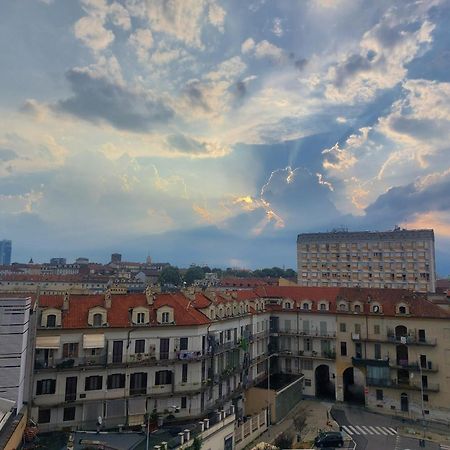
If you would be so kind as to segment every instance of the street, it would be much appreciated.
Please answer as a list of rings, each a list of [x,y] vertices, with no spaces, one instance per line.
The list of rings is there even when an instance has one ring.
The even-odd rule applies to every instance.
[[[396,418],[367,412],[359,408],[355,408],[345,406],[332,408],[332,416],[342,428],[342,431],[347,433],[356,443],[356,450],[386,450],[390,449],[399,450],[420,450],[424,448],[430,450],[440,450],[440,445],[428,441],[425,442],[425,447],[419,447],[420,441],[417,439],[400,436],[397,432],[397,428],[401,422]]]

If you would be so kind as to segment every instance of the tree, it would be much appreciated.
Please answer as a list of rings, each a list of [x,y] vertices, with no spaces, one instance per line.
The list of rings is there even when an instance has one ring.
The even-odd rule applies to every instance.
[[[203,279],[205,276],[204,272],[202,268],[198,266],[191,266],[186,272],[184,276],[184,280],[187,285],[189,286],[193,284],[195,280]]]
[[[191,446],[189,446],[189,450],[201,450],[202,444],[202,442],[200,438],[199,437],[195,437]]]
[[[170,266],[168,266],[163,268],[160,274],[158,279],[160,284],[163,285],[171,284],[177,286],[181,285],[181,276],[178,267]]]

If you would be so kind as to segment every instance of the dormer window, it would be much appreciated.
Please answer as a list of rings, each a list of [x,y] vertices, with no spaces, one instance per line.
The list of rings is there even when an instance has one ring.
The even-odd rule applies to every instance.
[[[164,323],[169,323],[169,321],[170,317],[169,312],[163,312],[161,316],[161,322]]]
[[[136,316],[136,320],[137,324],[144,324],[145,322],[145,313],[141,312],[138,312]]]
[[[137,307],[132,310],[132,322],[135,324],[140,325],[144,325],[149,323],[149,312],[147,308],[143,307]]]
[[[372,313],[378,314],[382,313],[382,309],[380,305],[378,304],[373,304],[371,308]]]
[[[93,308],[89,310],[88,317],[88,324],[91,326],[96,327],[100,327],[107,326],[107,312],[105,308],[99,306]]]
[[[97,313],[93,315],[93,326],[98,327],[102,326],[103,322],[103,319],[102,314],[98,313]]]
[[[47,317],[46,325],[48,328],[52,328],[56,327],[56,315],[54,314],[49,314]]]
[[[402,306],[404,305],[400,306],[399,305],[398,312],[400,314],[407,314],[407,310],[406,306]]]
[[[327,309],[327,304],[325,303],[320,303],[319,307],[320,311],[326,311]]]
[[[283,305],[284,309],[292,309],[292,305],[290,301],[285,301]]]
[[[309,310],[310,308],[308,303],[303,303],[302,308],[304,310]]]
[[[357,304],[355,304],[354,307],[354,312],[358,313],[361,312],[361,305]]]

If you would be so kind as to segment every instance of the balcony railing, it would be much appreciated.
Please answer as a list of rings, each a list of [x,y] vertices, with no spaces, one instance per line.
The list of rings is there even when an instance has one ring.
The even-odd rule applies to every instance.
[[[99,355],[77,357],[56,358],[46,359],[48,360],[38,357],[35,359],[34,370],[59,370],[70,369],[74,367],[92,367],[105,366],[107,362],[107,354]]]
[[[383,359],[374,359],[358,357],[352,357],[352,362],[353,366],[358,367],[373,366],[384,367],[388,367],[389,365],[389,358]]]
[[[331,332],[316,330],[312,331],[294,330],[280,330],[279,329],[278,334],[287,335],[291,335],[305,337],[316,337],[324,339],[332,339],[336,337],[336,333],[335,332]]]
[[[367,385],[371,386],[380,387],[386,387],[407,390],[422,390],[422,386],[418,383],[414,382],[414,383],[403,381],[399,381],[395,379],[383,379],[367,378],[366,381]],[[428,383],[425,385],[423,385],[423,391],[430,391],[439,392],[439,384],[435,383]]]
[[[387,338],[388,342],[396,343],[401,344],[426,345],[431,346],[435,346],[437,342],[437,338],[423,338],[414,334],[409,334],[405,336],[401,336],[396,334],[393,330],[388,330],[387,334]]]
[[[428,361],[426,366],[421,366],[416,362],[410,362],[403,360],[399,360],[397,361],[391,361],[390,367],[394,369],[404,369],[418,372],[422,371],[427,372],[438,372],[438,364]]]

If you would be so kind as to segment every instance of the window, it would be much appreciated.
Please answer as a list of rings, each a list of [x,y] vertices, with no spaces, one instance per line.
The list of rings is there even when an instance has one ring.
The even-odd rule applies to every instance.
[[[183,396],[182,398],[181,396],[181,409],[186,409],[187,405],[187,397]]]
[[[304,386],[307,387],[311,387],[311,379],[304,379]]]
[[[47,316],[47,319],[46,326],[50,328],[51,327],[55,327],[56,325],[56,316],[55,314],[51,314]]]
[[[69,358],[78,357],[78,350],[79,344],[77,343],[67,343],[63,344],[63,358]]]
[[[136,323],[139,324],[144,324],[145,322],[145,313],[143,312],[138,312],[136,315]]]
[[[102,385],[103,377],[101,376],[90,376],[85,379],[85,391],[96,390],[100,390],[102,389]]]
[[[320,303],[320,311],[326,311],[327,309],[327,305],[324,303]]]
[[[420,329],[419,328],[418,333],[419,342],[426,342],[426,336],[425,329]]]
[[[404,306],[400,306],[398,309],[399,314],[406,314],[407,312],[406,307]]]
[[[361,325],[359,324],[354,324],[354,329],[356,334],[361,334]]]
[[[304,351],[308,351],[307,352],[311,351],[311,339],[309,338],[305,338],[304,341]]]
[[[169,318],[169,312],[163,312],[161,318],[161,322],[164,323],[169,323],[170,316]]]
[[[305,360],[301,360],[301,366],[302,370],[307,370],[312,371],[313,369],[313,360],[311,359],[303,359]]]
[[[184,338],[180,338],[180,350],[188,350],[188,338],[186,337],[182,337]]]
[[[341,303],[339,306],[339,310],[342,311],[346,311],[347,309],[347,307],[345,303]]]
[[[160,385],[171,384],[172,382],[172,372],[168,370],[162,370],[164,371],[159,371],[155,373],[155,385]]]
[[[379,335],[380,333],[380,325],[374,325],[374,334]]]
[[[361,312],[361,305],[357,304],[355,304],[354,307],[354,312],[358,312],[357,313]]]
[[[181,378],[182,383],[186,383],[187,382],[188,372],[188,364],[184,363],[183,365],[182,363],[182,380]]]
[[[340,344],[341,356],[347,356],[347,347],[346,342],[341,342]]]
[[[36,395],[54,394],[55,393],[56,385],[56,380],[54,379],[45,379],[43,380],[37,381],[36,390]]]
[[[144,353],[145,351],[145,340],[143,339],[139,339],[135,341],[135,353]]]
[[[137,372],[139,373],[135,373],[131,374],[130,379],[130,395],[142,394],[146,394],[147,390],[147,373],[143,372]]]
[[[382,401],[383,399],[383,390],[381,389],[376,389],[376,400],[378,401]]]
[[[379,343],[375,343],[374,346],[374,353],[375,359],[381,359],[381,344]]]
[[[423,400],[424,402],[428,402],[429,401],[428,394],[423,394]]]
[[[93,326],[97,326],[96,327],[104,325],[103,324],[103,318],[101,313],[97,313],[93,315]]]
[[[65,407],[63,413],[63,421],[71,421],[75,420],[75,414],[76,408],[74,407]]]
[[[309,310],[310,308],[309,309],[309,304],[307,303],[305,303],[302,305],[302,309],[305,310]]]
[[[346,332],[346,324],[344,323],[340,323],[340,332]]]
[[[38,423],[42,424],[45,423],[50,423],[51,415],[51,409],[43,408],[39,408],[38,417]]]
[[[125,386],[125,374],[121,374],[120,373],[116,374],[112,374],[108,376],[107,381],[107,389],[115,389],[124,388]]]

